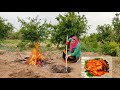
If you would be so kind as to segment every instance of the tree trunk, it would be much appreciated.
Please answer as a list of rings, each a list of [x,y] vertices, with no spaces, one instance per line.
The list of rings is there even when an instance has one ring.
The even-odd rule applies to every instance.
[[[57,48],[59,48],[59,44],[57,44]]]
[[[47,42],[47,37],[45,37],[45,45]]]

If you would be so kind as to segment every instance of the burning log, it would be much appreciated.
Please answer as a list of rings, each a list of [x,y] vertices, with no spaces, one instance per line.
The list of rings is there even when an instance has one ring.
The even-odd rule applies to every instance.
[[[39,45],[38,42],[35,42],[34,44],[35,46],[32,51],[32,55],[31,55],[29,59],[28,57],[27,63],[30,65],[36,66],[37,65],[42,65],[45,59],[39,49]]]

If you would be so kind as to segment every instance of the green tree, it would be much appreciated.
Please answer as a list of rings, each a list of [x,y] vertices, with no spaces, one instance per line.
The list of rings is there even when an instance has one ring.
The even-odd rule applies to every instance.
[[[58,48],[60,44],[64,44],[66,39],[67,34],[69,36],[74,34],[75,35],[79,38],[81,36],[87,31],[89,26],[88,25],[87,26],[88,22],[85,16],[86,15],[81,15],[83,16],[76,14],[78,13],[73,12],[69,12],[67,13],[63,14],[65,15],[61,15],[59,14],[56,18],[56,19],[58,22],[57,24],[52,26],[54,29],[52,33],[52,35],[51,39],[52,43],[56,44]]]
[[[120,43],[120,20],[119,16],[120,14],[116,13],[115,16],[112,21],[113,29],[114,30],[113,33],[115,37],[115,41],[118,43]]]
[[[44,33],[45,33],[43,38],[44,38],[45,43],[47,43],[47,40],[50,39],[51,35],[51,31],[52,33],[51,29],[52,30],[50,22],[49,25],[46,21],[48,20],[45,20],[45,22],[43,26],[45,31]]]
[[[22,41],[27,40],[31,42],[36,42],[34,41],[38,42],[41,41],[41,43],[44,39],[46,32],[45,34],[46,26],[45,28],[46,22],[46,20],[42,25],[40,21],[41,19],[38,18],[38,16],[34,18],[30,18],[29,16],[28,21],[27,23],[25,20],[18,18],[18,20],[21,24],[21,28],[20,31],[22,35],[22,40],[24,40]]]
[[[8,22],[5,22],[8,20],[6,20],[1,17],[0,18],[0,41],[6,39],[8,37],[9,33],[13,31],[14,28],[12,24]]]
[[[112,31],[113,33],[112,26],[108,24],[103,24],[105,25],[98,25],[96,31],[97,29],[98,35],[97,40],[103,43],[107,41],[110,41],[108,42],[113,41],[113,38]]]

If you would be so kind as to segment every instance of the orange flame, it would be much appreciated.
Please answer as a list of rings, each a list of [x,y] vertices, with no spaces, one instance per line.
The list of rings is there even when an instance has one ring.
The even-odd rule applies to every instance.
[[[105,68],[108,68],[108,66],[105,62],[104,60],[89,60],[87,64],[86,65],[86,70],[87,70],[92,73],[92,74],[96,76],[100,76],[108,72],[108,70],[107,72]]]
[[[28,63],[28,64],[36,66],[34,65],[37,65],[37,62],[40,61],[44,60],[44,58],[42,54],[39,49],[39,45],[36,41],[35,44],[34,42],[35,48],[33,48],[31,57],[29,58]]]

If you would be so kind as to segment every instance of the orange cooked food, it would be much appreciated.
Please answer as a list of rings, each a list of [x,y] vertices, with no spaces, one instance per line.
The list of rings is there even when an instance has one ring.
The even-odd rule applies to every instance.
[[[100,76],[108,72],[106,68],[110,68],[109,67],[104,60],[96,60],[92,59],[94,60],[88,60],[87,64],[86,65],[86,70],[88,71],[95,76]]]

